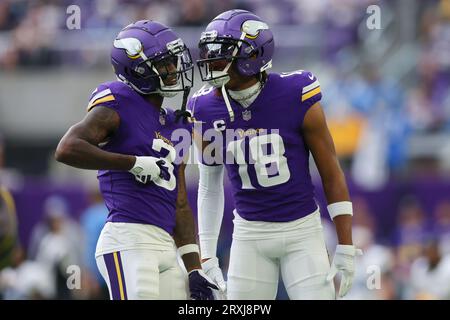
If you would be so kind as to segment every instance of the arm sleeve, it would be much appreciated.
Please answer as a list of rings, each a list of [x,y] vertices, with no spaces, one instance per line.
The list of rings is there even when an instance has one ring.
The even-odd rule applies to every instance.
[[[198,193],[198,218],[199,236],[202,259],[214,257],[216,256],[217,246],[223,215],[224,207],[224,191],[223,180],[224,170],[223,165],[215,166],[207,166],[199,163],[199,176],[200,174]]]

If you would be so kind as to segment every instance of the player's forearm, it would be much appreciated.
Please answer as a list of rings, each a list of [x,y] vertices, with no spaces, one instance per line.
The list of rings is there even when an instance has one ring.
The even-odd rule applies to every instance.
[[[345,181],[345,177],[342,171],[338,170],[334,175],[328,175],[326,179],[322,179],[324,190],[327,200],[328,204],[332,204],[350,200],[348,189]],[[335,225],[338,242],[339,244],[348,245],[352,245],[352,215],[348,214],[339,215],[333,218],[333,221]]]
[[[177,246],[178,247],[188,244],[196,243],[195,234],[195,224],[193,216],[192,211],[188,205],[181,207],[177,206],[176,213],[176,225],[174,231],[174,239]]]
[[[334,218],[333,221],[335,225],[337,237],[338,239],[338,244],[345,245],[351,245],[353,244],[352,239],[352,216],[350,215],[339,215]]]
[[[325,174],[322,178],[322,183],[324,191],[328,204],[344,201],[350,201],[349,193],[348,190],[343,172],[339,169],[338,171],[336,168],[335,172],[329,174]]]
[[[176,245],[179,248],[189,244],[196,244],[195,229],[195,224],[193,216],[192,211],[187,203],[180,203],[178,199],[176,214],[176,224],[173,237]],[[182,259],[186,268],[188,272],[194,269],[201,269],[200,258],[198,253],[194,252],[182,255]]]
[[[199,255],[198,253],[192,252],[193,253],[188,253],[183,255],[182,258],[184,265],[188,273],[193,270],[202,268],[201,265]]]
[[[80,138],[63,138],[57,147],[55,155],[56,160],[71,166],[83,169],[100,170],[122,170],[127,171],[131,169],[135,162],[135,157],[131,155],[126,155],[108,152],[101,149]]]

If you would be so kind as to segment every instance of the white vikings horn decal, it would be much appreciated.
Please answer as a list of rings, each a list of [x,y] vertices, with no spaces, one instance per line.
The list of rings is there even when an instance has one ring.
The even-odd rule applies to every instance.
[[[246,37],[251,39],[255,39],[259,34],[260,30],[265,30],[269,29],[268,25],[265,23],[261,21],[252,20],[248,20],[243,23],[242,27],[242,31],[246,33]]]
[[[120,49],[124,49],[129,57],[133,59],[137,59],[140,55],[140,54],[143,50],[143,48],[142,44],[139,39],[133,38],[126,38],[122,39],[116,39],[113,44],[115,48]]]

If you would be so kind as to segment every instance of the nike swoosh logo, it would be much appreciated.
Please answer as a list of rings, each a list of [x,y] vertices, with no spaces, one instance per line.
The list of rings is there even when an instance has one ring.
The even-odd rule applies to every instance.
[[[314,76],[312,74],[308,74],[309,79],[314,80]]]

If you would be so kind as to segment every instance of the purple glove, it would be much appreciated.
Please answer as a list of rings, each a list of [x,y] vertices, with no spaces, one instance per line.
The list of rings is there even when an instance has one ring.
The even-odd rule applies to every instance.
[[[212,289],[218,290],[218,288],[208,276],[200,269],[196,269],[189,272],[189,280],[190,298],[193,300],[214,300]]]

